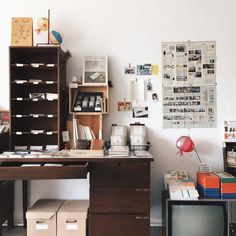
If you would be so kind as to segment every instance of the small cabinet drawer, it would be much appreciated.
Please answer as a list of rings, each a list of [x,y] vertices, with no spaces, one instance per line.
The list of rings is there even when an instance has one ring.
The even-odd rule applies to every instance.
[[[90,215],[89,218],[89,235],[94,236],[150,236],[150,222],[149,215],[94,215]]]
[[[90,188],[90,211],[94,213],[115,213],[136,214],[149,214],[150,210],[150,188]]]
[[[81,178],[85,178],[87,177],[88,169],[88,162],[84,162],[86,163],[82,163],[74,165],[52,166],[16,166],[10,165],[12,166],[6,166],[0,165],[0,178],[3,180],[20,180],[53,179],[64,179]]]
[[[91,187],[137,187],[135,186],[142,187],[149,187],[150,183],[150,162],[112,162],[110,163],[94,163],[91,168],[90,183]]]

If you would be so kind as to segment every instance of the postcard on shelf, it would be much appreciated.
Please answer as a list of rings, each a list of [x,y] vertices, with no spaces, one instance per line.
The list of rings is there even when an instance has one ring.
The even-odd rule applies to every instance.
[[[49,23],[48,18],[44,17],[34,17],[33,26],[33,32],[34,46],[36,46],[41,45],[39,44],[46,45],[48,43],[49,25]]]
[[[103,85],[107,85],[108,83],[108,57],[106,56],[86,56],[85,58],[84,56],[83,73],[83,84]]]
[[[29,98],[32,99],[45,99],[45,94],[43,93],[29,93]]]
[[[33,19],[30,17],[13,17],[12,20],[11,40],[11,45],[14,46],[32,46],[33,44]]]

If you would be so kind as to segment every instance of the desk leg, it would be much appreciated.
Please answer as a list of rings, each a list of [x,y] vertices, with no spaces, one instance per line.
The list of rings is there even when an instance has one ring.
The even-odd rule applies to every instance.
[[[22,183],[23,200],[23,222],[25,229],[27,225],[26,219],[26,215],[28,199],[28,185],[27,180],[23,180]]]

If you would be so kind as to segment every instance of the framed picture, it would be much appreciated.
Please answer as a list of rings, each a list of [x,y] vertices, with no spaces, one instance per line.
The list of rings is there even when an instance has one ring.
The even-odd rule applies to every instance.
[[[83,72],[83,84],[100,85],[107,85],[108,83],[108,57],[106,56],[86,56],[84,57]]]

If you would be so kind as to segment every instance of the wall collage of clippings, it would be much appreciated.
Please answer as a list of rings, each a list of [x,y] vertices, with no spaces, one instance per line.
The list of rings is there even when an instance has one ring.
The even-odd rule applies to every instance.
[[[180,42],[162,43],[162,53],[163,95],[163,128],[211,128],[216,127],[216,65],[216,45],[215,41],[205,41],[189,42]]]

